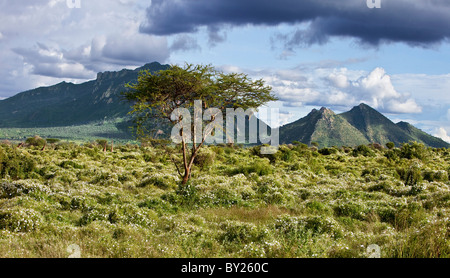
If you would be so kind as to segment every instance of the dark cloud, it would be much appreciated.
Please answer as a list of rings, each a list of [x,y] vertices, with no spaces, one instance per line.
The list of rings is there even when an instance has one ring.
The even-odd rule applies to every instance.
[[[200,27],[212,26],[214,34],[218,34],[217,29],[226,26],[259,25],[274,26],[282,23],[295,25],[301,23],[308,23],[306,27],[299,28],[296,32],[279,37],[289,47],[305,44],[326,43],[330,37],[336,36],[356,38],[365,44],[376,45],[386,42],[402,42],[413,45],[426,46],[447,40],[450,36],[450,6],[447,1],[437,0],[418,1],[414,0],[381,0],[381,8],[369,9],[365,0],[343,0],[339,1],[325,0],[281,0],[277,1],[269,0],[198,0],[194,1],[184,0],[153,0],[146,12],[147,19],[140,27],[140,32],[157,35],[166,35],[196,32]]]
[[[199,50],[201,49],[197,42],[198,41],[194,38],[185,34],[182,34],[177,36],[171,45],[170,48],[171,51],[184,51],[195,50]]]

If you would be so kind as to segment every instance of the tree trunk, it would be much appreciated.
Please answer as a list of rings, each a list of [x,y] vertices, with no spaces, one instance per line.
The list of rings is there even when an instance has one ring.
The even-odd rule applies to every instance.
[[[183,177],[182,184],[185,185],[186,185],[189,179],[190,175],[190,170],[191,169],[187,168],[185,169],[185,173]]]

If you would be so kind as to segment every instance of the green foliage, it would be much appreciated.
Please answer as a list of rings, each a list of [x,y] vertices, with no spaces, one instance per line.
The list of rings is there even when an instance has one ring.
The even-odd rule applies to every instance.
[[[250,148],[235,146],[209,146],[201,151],[206,155],[202,171],[199,163],[193,168],[191,181],[183,186],[173,163],[164,163],[174,151],[168,147],[117,145],[114,152],[103,153],[94,143],[81,145],[59,142],[52,148],[42,151],[32,146],[17,148],[13,145],[2,144],[0,148],[2,167],[11,160],[32,161],[35,167],[20,179],[5,175],[0,182],[0,251],[3,257],[65,257],[68,243],[82,244],[82,257],[325,257],[367,258],[366,247],[371,244],[379,244],[383,257],[448,257],[448,222],[450,201],[448,173],[449,163],[448,150],[426,149],[425,159],[401,157],[400,148],[388,149],[370,148],[374,156],[353,156],[352,152],[339,151],[328,156],[299,145],[280,146],[278,156],[272,163],[268,157],[261,157]],[[384,156],[388,151],[395,151],[398,157],[391,161]]]
[[[397,169],[397,172],[401,178],[404,182],[406,186],[413,186],[417,184],[422,181],[422,176],[420,166],[418,163],[412,163],[409,167],[405,168],[401,168]]]
[[[39,147],[41,148],[46,145],[47,141],[44,139],[36,135],[37,136],[31,137],[26,139],[25,143],[31,146]]]
[[[321,148],[323,149],[319,149],[318,152],[323,155],[328,155],[335,154],[339,151],[335,148]]]
[[[23,179],[31,176],[36,169],[36,163],[34,159],[16,149],[10,148],[4,149],[0,147],[0,175],[2,178],[9,177],[15,180],[19,179]]]
[[[395,143],[393,142],[388,142],[387,144],[386,142],[386,147],[390,150],[391,150],[395,147]]]
[[[241,173],[248,176],[252,173],[254,173],[258,175],[259,176],[264,176],[273,173],[273,167],[274,166],[270,165],[269,160],[265,159],[258,159],[249,165],[248,164],[242,165],[242,164],[236,167],[230,171],[231,176],[232,175],[241,174]]]
[[[130,90],[123,92],[124,97],[133,104],[131,114],[135,116],[136,129],[139,136],[147,138],[151,132],[148,128],[148,121],[154,121],[159,118],[172,126],[177,126],[181,132],[180,153],[183,157],[182,161],[184,172],[179,174],[183,176],[182,184],[186,184],[191,176],[192,166],[206,138],[211,131],[202,128],[201,133],[206,135],[199,139],[195,136],[198,141],[187,146],[183,130],[195,130],[194,121],[186,123],[181,116],[176,119],[172,118],[173,112],[179,109],[193,109],[195,114],[195,106],[197,101],[201,101],[202,109],[213,108],[223,111],[227,108],[241,108],[245,110],[251,108],[255,109],[268,102],[276,100],[275,96],[271,94],[271,87],[265,85],[262,79],[252,81],[246,74],[233,73],[227,74],[218,71],[210,65],[197,65],[187,64],[183,67],[173,65],[169,68],[153,74],[148,71],[142,71],[139,75],[136,83],[129,83],[125,86]],[[208,158],[204,156],[197,159],[197,165],[203,168]],[[193,116],[198,119],[198,114]],[[203,123],[203,118],[199,119]]]
[[[408,159],[418,158],[416,159],[424,160],[428,158],[429,154],[428,150],[427,149],[424,144],[415,142],[408,143],[406,143],[401,146],[400,151],[400,157]]]
[[[40,213],[32,209],[0,209],[0,229],[5,229],[9,230],[13,232],[28,232],[33,231],[37,229],[42,225],[43,221],[42,217]]]
[[[212,166],[213,162],[214,164],[215,156],[215,152],[214,152],[210,150],[204,150],[202,149],[195,158],[194,160],[194,164],[198,166],[201,169]]]
[[[357,156],[362,155],[362,156],[371,157],[375,156],[374,152],[366,145],[360,145],[355,148],[354,147],[353,153],[352,151],[353,156]]]

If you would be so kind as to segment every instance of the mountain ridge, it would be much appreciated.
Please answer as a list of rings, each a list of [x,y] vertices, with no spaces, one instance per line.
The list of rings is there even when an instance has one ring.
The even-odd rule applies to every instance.
[[[138,73],[143,70],[154,72],[171,67],[157,62],[152,62],[133,70],[129,69],[123,69],[119,71],[107,71],[97,73],[96,79],[79,84],[64,81],[54,85],[25,91],[0,101],[0,128],[22,128],[61,127],[79,125],[101,121],[122,118],[129,118],[128,113],[131,109],[131,104],[123,100],[121,93],[127,90],[125,84],[137,81]],[[339,146],[354,146],[363,144],[376,143],[384,144],[388,142],[393,142],[397,145],[411,141],[416,141],[432,147],[450,147],[448,143],[421,130],[406,122],[394,123],[378,111],[366,104],[362,103],[346,112],[338,114],[326,107],[314,109],[304,117],[283,126],[279,127],[280,143],[290,143],[298,141],[309,145],[313,142],[317,142],[320,147]],[[131,123],[130,119],[120,122],[119,129],[126,130]],[[156,120],[150,124],[157,130],[162,128]]]
[[[120,93],[127,90],[125,84],[131,82],[136,82],[139,71],[146,70],[154,72],[167,68],[168,66],[153,62],[132,70],[125,69],[115,72],[108,71],[97,73],[97,79],[78,84],[63,82],[47,87],[41,87],[19,93],[9,98],[0,101],[0,127],[19,127],[23,128],[34,127],[45,127],[64,126],[78,124],[83,124],[109,118],[124,117],[130,110],[130,104],[123,101]]]
[[[313,109],[308,115],[293,122],[280,127],[280,143],[290,143],[294,141],[298,141],[309,145],[315,142],[321,147],[340,146],[353,146],[365,144],[376,143],[384,145],[389,142],[399,145],[413,141],[419,142],[431,147],[450,147],[450,144],[439,138],[432,136],[408,123],[404,122],[395,123],[373,108],[366,104],[362,103],[350,110],[336,115],[332,110],[323,107],[319,110]],[[317,118],[317,112],[323,111],[321,118]]]

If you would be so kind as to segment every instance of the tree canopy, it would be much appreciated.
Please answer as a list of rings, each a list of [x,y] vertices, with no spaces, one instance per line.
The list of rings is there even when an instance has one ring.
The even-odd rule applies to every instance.
[[[180,125],[182,117],[174,117],[173,112],[181,108],[192,110],[201,101],[202,109],[213,108],[217,111],[223,111],[227,108],[241,108],[245,110],[251,108],[256,109],[270,101],[275,101],[276,97],[271,92],[271,87],[266,85],[263,79],[251,80],[246,73],[224,73],[209,65],[201,65],[185,64],[184,67],[173,65],[168,69],[152,74],[148,71],[142,71],[139,75],[136,83],[130,83],[126,86],[131,89],[124,93],[126,99],[134,103],[130,113],[136,116],[136,127],[141,136],[146,134],[145,125],[146,121],[157,118],[164,119],[173,125]],[[180,141],[183,158],[184,173],[179,172],[183,177],[183,184],[187,183],[193,162],[206,139],[208,132],[202,132],[202,138],[194,138],[190,154],[186,151],[188,142],[183,134],[196,134],[196,126],[192,121],[188,126],[184,125],[180,130],[182,140]],[[211,121],[214,120],[215,115],[211,115]],[[201,121],[205,121],[202,116]]]

